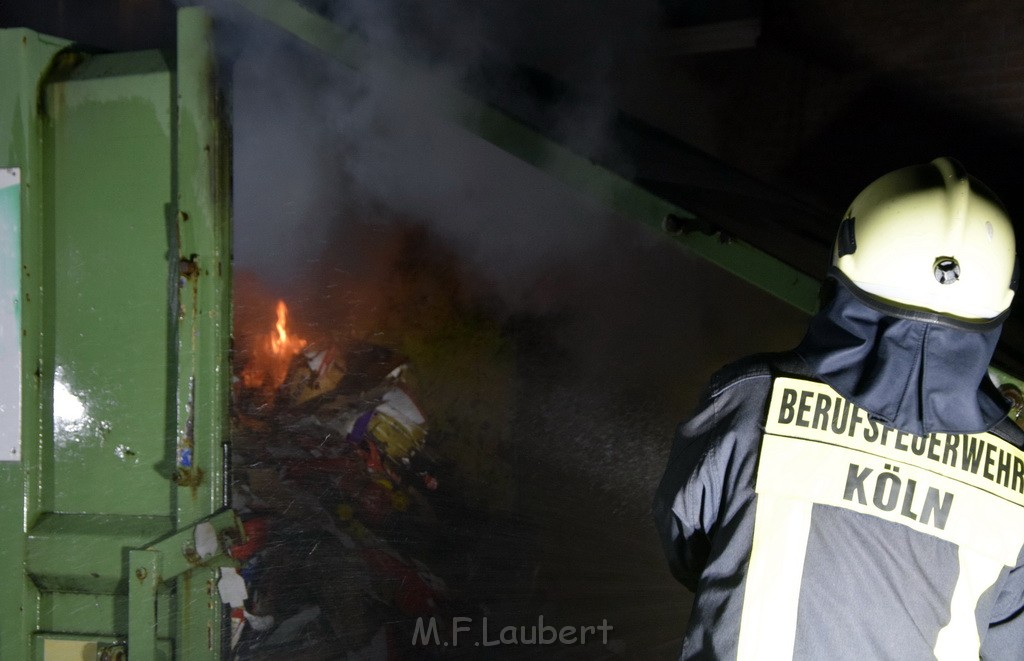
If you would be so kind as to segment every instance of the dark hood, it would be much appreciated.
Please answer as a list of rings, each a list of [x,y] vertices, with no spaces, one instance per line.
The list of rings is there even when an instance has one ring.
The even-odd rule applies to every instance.
[[[919,435],[935,432],[976,433],[989,430],[1006,415],[1009,405],[988,377],[987,370],[1001,332],[1001,324],[974,329],[917,318],[900,318],[877,309],[860,298],[841,280],[837,280],[835,296],[812,318],[807,334],[796,350],[818,378],[886,425]]]

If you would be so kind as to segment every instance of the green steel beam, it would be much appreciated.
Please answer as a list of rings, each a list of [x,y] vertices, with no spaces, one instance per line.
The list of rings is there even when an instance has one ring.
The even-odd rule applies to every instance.
[[[254,14],[296,36],[350,68],[359,69],[366,64],[367,48],[364,38],[344,30],[335,24],[298,3],[290,0],[235,0]]]
[[[572,188],[589,196],[617,214],[640,221],[653,228],[664,232],[699,256],[809,314],[817,310],[818,281],[744,242],[721,235],[684,230],[685,220],[694,219],[694,215],[601,166],[542,136],[532,129],[489,106],[477,103],[474,112],[461,116],[462,124],[496,146],[544,170]]]
[[[231,327],[230,147],[217,95],[210,18],[201,10],[194,8],[178,11],[175,202],[176,210],[174,221],[178,272],[177,351],[179,365],[176,480],[179,486],[178,525],[186,527],[222,508],[226,503],[223,460],[227,436],[230,378],[228,356]]]
[[[640,221],[654,229],[664,231],[688,250],[803,311],[811,313],[817,309],[818,281],[745,242],[718,234],[710,235],[686,229],[678,220],[694,219],[694,214],[663,199],[621,176],[562,146],[496,108],[484,103],[457,89],[435,91],[442,102],[441,113],[450,120],[507,152],[544,171],[573,189],[596,201],[609,211]],[[348,33],[327,19],[291,0],[235,0],[255,15],[279,27],[351,68],[360,69],[369,57],[366,44],[358,36]],[[374,60],[400,80],[416,78],[415,72],[392,55],[374,53]]]
[[[161,552],[151,549],[136,549],[129,552],[128,565],[131,576],[129,580],[129,603],[128,652],[133,661],[154,661],[157,657],[157,597],[161,582]]]
[[[177,422],[174,478],[177,485],[177,528],[187,529],[229,504],[225,464],[230,384],[229,346],[231,327],[230,147],[217,91],[210,17],[199,8],[187,8],[178,12],[175,123],[175,212],[173,220],[177,269]],[[225,613],[216,591],[216,571],[198,568],[176,582],[179,599],[175,637],[181,659],[219,659]],[[179,568],[170,564],[178,555],[163,553],[165,577],[181,575]]]
[[[132,661],[170,661],[161,652],[158,642],[159,622],[159,596],[162,589],[178,579],[178,590],[191,583],[201,585],[203,596],[198,600],[189,600],[188,593],[180,597],[194,614],[192,619],[204,623],[210,619],[219,625],[221,607],[216,582],[218,569],[222,567],[237,567],[238,563],[227,555],[232,545],[245,542],[244,528],[233,510],[226,509],[193,526],[176,532],[143,548],[130,550],[128,554],[129,609],[128,652]],[[200,646],[186,637],[177,637],[176,655],[181,659],[220,658],[219,633],[204,626],[203,630],[210,638]]]
[[[134,516],[99,514],[66,514],[48,513],[41,518],[29,533],[26,567],[35,584],[46,590],[105,594],[126,593],[128,585],[124,564],[125,553],[130,549],[142,547],[153,540],[164,536],[174,529],[173,521],[168,516]],[[75,561],[69,562],[69,547],[74,549]]]
[[[0,601],[0,659],[32,659],[30,636],[39,617],[39,594],[24,570],[26,543],[24,532],[38,514],[40,508],[41,460],[42,452],[38,441],[45,423],[42,417],[45,382],[41,377],[44,357],[43,350],[44,302],[42,277],[45,261],[43,231],[41,226],[23,220],[41,217],[46,192],[41,142],[42,122],[37,109],[40,83],[67,42],[20,29],[0,31],[0,91],[0,167],[18,167],[21,175],[21,241],[23,298],[21,302],[22,344],[22,395],[21,418],[22,449],[21,462],[0,462],[0,535],[4,540],[0,547],[0,583],[5,595]]]

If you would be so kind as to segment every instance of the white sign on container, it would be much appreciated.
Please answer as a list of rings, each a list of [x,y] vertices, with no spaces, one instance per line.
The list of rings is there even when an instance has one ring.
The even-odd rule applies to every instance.
[[[21,298],[20,273],[21,257],[20,168],[0,168],[0,461],[21,461]]]

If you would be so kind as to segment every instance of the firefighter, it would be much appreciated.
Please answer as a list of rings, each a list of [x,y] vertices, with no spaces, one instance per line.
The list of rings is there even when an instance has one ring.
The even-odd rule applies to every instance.
[[[680,426],[654,504],[655,520],[674,576],[696,594],[681,653],[682,659],[1022,659],[1024,650],[1024,433],[1007,418],[1008,405],[986,372],[1016,288],[1015,238],[1008,216],[993,194],[955,161],[943,158],[892,172],[872,183],[858,195],[840,223],[821,307],[795,351],[744,359],[716,373],[694,417]]]

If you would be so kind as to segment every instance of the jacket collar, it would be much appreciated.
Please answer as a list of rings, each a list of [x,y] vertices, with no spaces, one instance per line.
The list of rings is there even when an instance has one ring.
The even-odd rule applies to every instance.
[[[796,350],[818,378],[884,424],[919,435],[935,432],[976,433],[989,430],[1006,415],[1009,405],[989,378],[987,370],[1001,331],[1001,324],[969,329],[922,319],[891,316],[857,296],[845,282],[837,280],[835,296],[812,318],[806,336]]]

